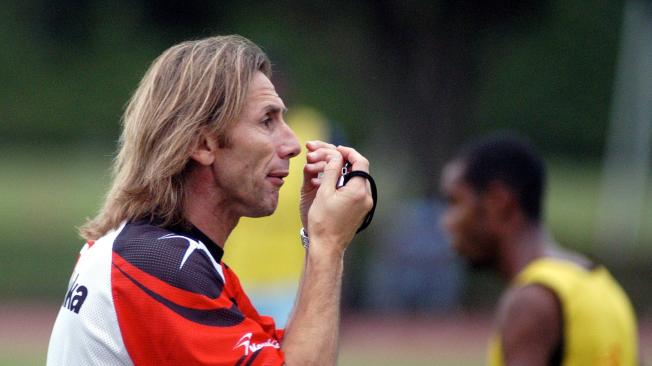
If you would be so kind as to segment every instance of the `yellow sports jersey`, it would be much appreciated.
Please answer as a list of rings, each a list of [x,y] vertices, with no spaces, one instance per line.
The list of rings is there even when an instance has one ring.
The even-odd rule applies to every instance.
[[[561,303],[563,316],[563,350],[561,366],[631,366],[638,365],[638,343],[636,321],[633,309],[625,293],[604,267],[598,267],[592,270],[588,270],[566,260],[547,257],[533,261],[515,279],[512,286],[521,287],[532,284],[538,284],[554,291]],[[488,360],[490,366],[504,366],[501,342],[497,333],[490,340]]]

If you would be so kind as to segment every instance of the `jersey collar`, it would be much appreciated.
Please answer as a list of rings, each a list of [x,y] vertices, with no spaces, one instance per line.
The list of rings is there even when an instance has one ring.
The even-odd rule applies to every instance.
[[[180,226],[176,226],[169,229],[175,232],[182,235],[187,236],[195,240],[200,241],[205,244],[208,250],[213,258],[217,263],[221,263],[222,258],[224,253],[223,249],[200,230],[195,226],[191,224],[190,228]]]

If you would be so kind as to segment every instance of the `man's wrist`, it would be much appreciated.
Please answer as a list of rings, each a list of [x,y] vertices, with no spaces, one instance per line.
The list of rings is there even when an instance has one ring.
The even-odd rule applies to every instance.
[[[302,246],[304,247],[304,249],[308,250],[310,245],[310,239],[307,233],[303,227],[302,227],[299,232]]]

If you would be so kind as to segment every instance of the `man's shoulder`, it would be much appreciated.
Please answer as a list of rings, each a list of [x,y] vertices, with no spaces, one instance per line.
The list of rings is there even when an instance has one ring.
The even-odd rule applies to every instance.
[[[506,291],[501,300],[501,306],[505,311],[512,312],[516,312],[522,309],[528,309],[529,312],[545,312],[546,309],[559,306],[559,298],[554,290],[542,284],[533,283],[520,287],[512,288]]]
[[[561,304],[556,294],[548,288],[537,284],[531,284],[526,286],[509,289],[502,298],[497,321],[500,332],[506,358],[513,359],[520,359],[542,355],[551,355],[561,340],[563,329],[563,318]]]
[[[532,320],[544,321],[554,319],[561,314],[561,304],[558,296],[552,288],[539,284],[534,283],[519,287],[513,287],[505,291],[502,296],[499,303],[497,316],[500,323],[518,316]]]
[[[147,273],[172,286],[214,298],[218,297],[222,290],[224,282],[221,266],[212,256],[204,243],[200,240],[184,233],[178,233],[172,230],[145,223],[127,223],[113,243],[113,253],[140,271]]]

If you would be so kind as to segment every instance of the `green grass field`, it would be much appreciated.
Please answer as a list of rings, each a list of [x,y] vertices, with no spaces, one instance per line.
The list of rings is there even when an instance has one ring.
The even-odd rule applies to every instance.
[[[96,211],[108,179],[106,171],[110,159],[101,155],[90,158],[82,151],[69,152],[65,151],[1,151],[0,159],[0,198],[3,208],[0,212],[0,232],[3,239],[0,244],[0,249],[3,254],[0,258],[0,297],[6,298],[21,297],[51,299],[62,295],[78,250],[83,246],[75,228]]]
[[[83,243],[76,233],[76,228],[97,211],[110,178],[108,172],[110,161],[109,152],[77,150],[26,151],[0,151],[0,200],[3,208],[0,212],[0,233],[3,239],[0,243],[0,296],[4,298],[33,298],[52,299],[61,296],[77,252]],[[550,185],[547,203],[547,218],[557,240],[564,245],[589,253],[594,246],[594,236],[599,176],[599,166],[564,163],[552,163],[550,171]],[[641,241],[634,256],[648,258],[652,247],[652,209],[647,208],[642,226]],[[647,197],[652,199],[652,191]]]
[[[546,218],[552,231],[558,238],[561,244],[573,247],[589,253],[598,249],[598,243],[595,243],[595,234],[598,216],[600,193],[601,166],[596,163],[582,164],[565,161],[557,161],[550,165],[548,198],[546,203],[547,213]],[[636,252],[632,254],[652,255],[652,205],[645,205],[642,212],[639,236],[639,242],[635,248]],[[652,202],[652,177],[648,177],[646,197],[642,197],[644,202]]]
[[[111,159],[108,154],[91,150],[11,151],[0,151],[0,233],[3,239],[0,243],[0,299],[15,301],[45,301],[56,304],[63,295],[72,267],[82,243],[75,229],[97,210],[109,181],[108,167]],[[593,247],[599,176],[599,165],[580,165],[555,161],[550,168],[550,186],[547,204],[547,218],[557,240],[565,245],[589,252]],[[425,353],[409,348],[396,348],[383,344],[361,347],[353,339],[344,337],[339,365],[351,366],[418,365],[481,365],[484,356],[476,344],[472,351],[439,352],[436,347],[420,346],[430,351]],[[35,344],[23,342],[0,330],[0,365],[36,365],[44,363],[47,338],[51,324],[44,324],[46,335],[41,334]],[[634,255],[649,263],[652,243],[652,209],[645,211],[641,242]]]

